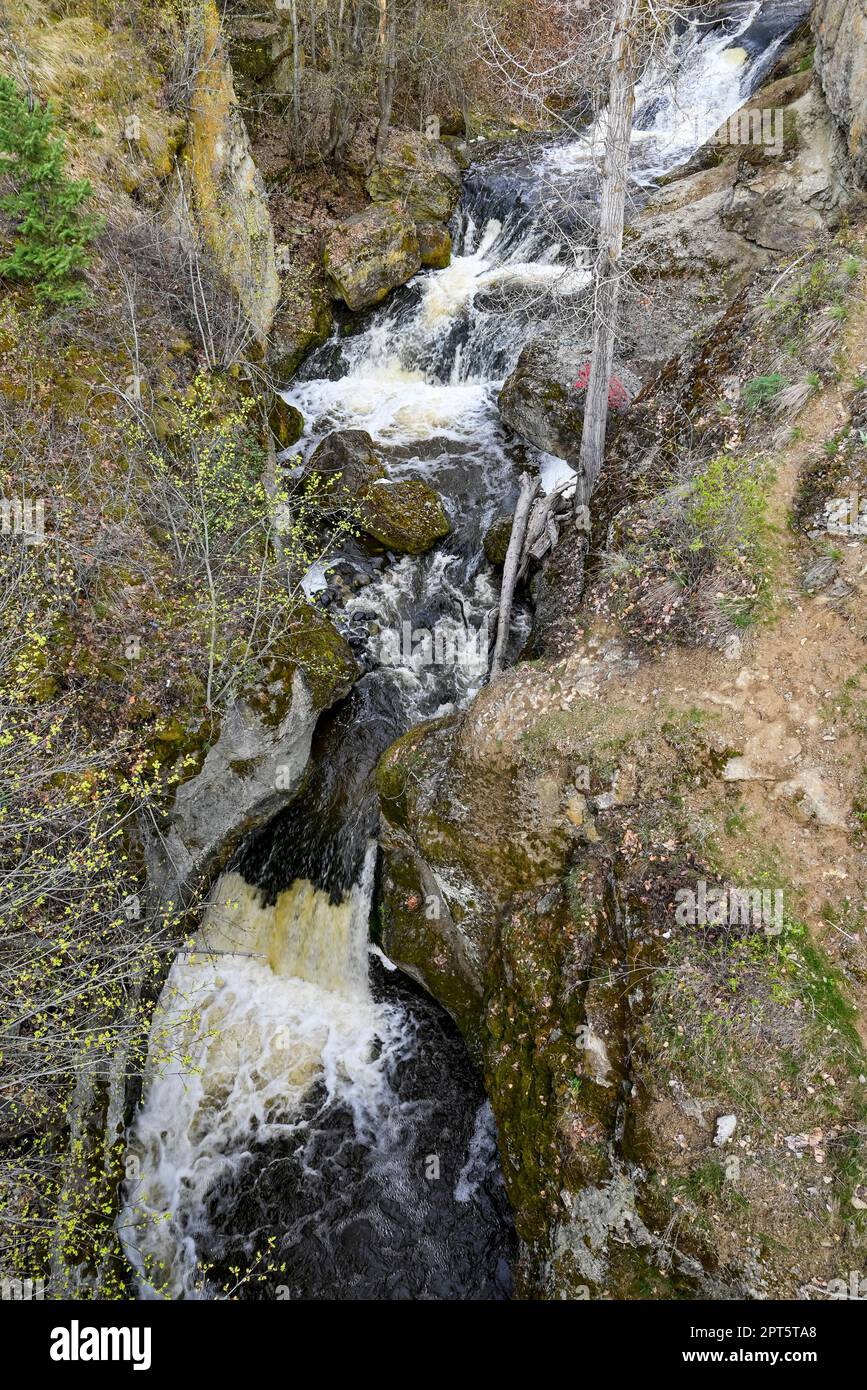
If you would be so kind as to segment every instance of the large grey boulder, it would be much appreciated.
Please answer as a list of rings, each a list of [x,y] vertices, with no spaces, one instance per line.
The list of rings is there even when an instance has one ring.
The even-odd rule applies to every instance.
[[[218,739],[208,753],[198,774],[179,786],[166,830],[146,834],[145,849],[149,893],[164,904],[184,905],[195,885],[204,885],[213,870],[222,866],[228,851],[238,843],[242,835],[273,816],[297,791],[308,762],[318,711],[300,669],[292,678],[291,702],[279,724],[271,728],[262,716],[242,699],[236,702],[224,716]]]
[[[295,796],[306,772],[314,730],[320,713],[348,693],[359,672],[348,644],[329,621],[309,604],[299,611],[270,672],[271,677],[238,697],[222,716],[218,736],[209,749],[198,772],[179,784],[171,809],[161,822],[146,821],[141,832],[146,867],[148,896],[156,909],[185,908],[223,866],[244,835],[269,819]]]
[[[305,474],[315,489],[314,497],[324,509],[347,513],[357,528],[373,545],[395,553],[421,554],[450,533],[451,527],[439,496],[421,478],[390,480],[370,436],[363,430],[333,431],[317,446],[306,467]]]
[[[553,338],[535,338],[524,346],[514,370],[504,383],[498,399],[501,417],[510,428],[544,452],[563,457],[573,455],[579,447],[583,422],[586,385],[577,384],[586,379],[590,348],[586,342],[565,343]],[[620,396],[616,386],[612,385],[614,407],[609,413],[609,428],[613,427],[621,412],[636,393],[639,386],[638,377],[618,363],[614,366],[612,377],[623,387],[624,396]]]
[[[391,130],[383,155],[366,179],[366,188],[374,202],[399,200],[409,216],[417,222],[445,222],[450,217],[459,197],[461,184],[460,168],[450,153],[439,141],[426,138],[414,132]]]
[[[414,223],[397,201],[373,205],[337,224],[328,238],[323,255],[323,262],[333,297],[343,299],[350,309],[359,310],[377,304],[394,288],[407,282],[421,267],[421,259],[418,238]]]
[[[305,471],[309,475],[317,475],[323,489],[323,495],[335,502],[355,498],[374,482],[386,476],[385,468],[375,450],[372,438],[368,432],[360,429],[335,430],[325,437],[316,448],[310,458]]]

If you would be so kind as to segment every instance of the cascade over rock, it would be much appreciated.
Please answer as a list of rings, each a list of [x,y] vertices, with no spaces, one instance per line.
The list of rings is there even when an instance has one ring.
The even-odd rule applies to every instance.
[[[578,229],[593,223],[593,130],[580,136],[486,149],[467,174],[448,256],[436,231],[453,211],[458,185],[442,145],[392,131],[384,160],[367,178],[373,206],[337,226],[323,254],[333,296],[353,310],[382,307],[315,346],[283,395],[302,420],[302,476],[337,480],[336,507],[361,517],[338,562],[352,584],[331,582],[328,557],[304,579],[324,595],[364,674],[318,725],[308,768],[312,713],[294,699],[264,755],[250,830],[216,886],[196,952],[176,962],[151,1043],[157,1059],[168,1021],[186,1066],[164,1076],[151,1063],[133,1141],[144,1174],[131,1220],[167,1213],[137,1247],[166,1266],[172,1290],[191,1291],[200,1259],[226,1272],[262,1229],[276,1229],[292,1296],[507,1297],[515,1233],[501,1203],[504,1178],[520,1244],[514,1285],[524,1297],[792,1298],[839,1258],[839,1185],[819,1252],[812,1168],[779,1162],[773,1139],[849,1117],[854,1083],[834,1048],[847,1033],[842,1000],[836,1038],[817,1037],[812,991],[833,983],[764,941],[672,927],[676,893],[695,882],[707,807],[738,760],[737,728],[659,704],[655,667],[597,628],[581,601],[584,538],[566,537],[533,582],[559,614],[533,631],[534,653],[486,687],[496,570],[522,470],[537,473],[541,492],[568,486],[580,427],[581,312],[589,278]],[[824,235],[851,199],[838,134],[815,88],[788,73],[770,98],[797,110],[799,137],[782,161],[762,148],[696,155],[696,111],[723,122],[762,87],[797,17],[795,4],[778,21],[757,9],[672,35],[673,92],[655,70],[642,79],[632,151],[637,243],[671,271],[627,314],[616,373],[634,404],[611,453],[630,485],[651,485],[660,449],[690,450],[682,435],[660,438],[655,411],[671,386],[676,420],[692,430],[692,408],[716,412],[724,344],[700,337],[708,325],[742,312],[737,290],[776,250],[772,210],[799,236]],[[618,508],[619,474],[600,488],[600,534],[623,546],[681,522],[686,488],[641,511]],[[760,1149],[731,1202],[716,1140],[720,1120],[738,1110],[747,1085]],[[226,864],[210,830],[180,804],[182,848]],[[289,764],[289,802],[261,826],[259,812],[278,756]],[[197,790],[236,797],[246,765],[230,788],[228,744]],[[532,625],[526,595],[515,604],[508,657],[518,660]],[[833,1055],[833,1088],[808,1101],[792,1077],[821,1075]],[[368,958],[377,833],[384,855]],[[561,191],[572,220],[552,227],[550,189]],[[442,1145],[445,1183],[418,1177]],[[466,1052],[481,1069],[490,1104],[466,1077]],[[715,237],[727,274],[713,276]]]

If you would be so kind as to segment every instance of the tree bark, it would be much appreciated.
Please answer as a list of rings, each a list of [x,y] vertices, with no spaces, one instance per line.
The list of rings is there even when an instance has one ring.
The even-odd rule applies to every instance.
[[[594,276],[594,325],[591,370],[586,395],[579,462],[580,482],[575,495],[575,508],[588,502],[601,471],[606,440],[609,384],[613,362],[621,272],[625,204],[636,70],[636,44],[633,31],[641,0],[618,0],[610,62],[608,116],[606,136],[598,247]]]
[[[513,520],[512,530],[505,560],[499,607],[496,642],[488,680],[494,680],[501,674],[509,632],[514,591],[519,572],[530,509],[538,487],[538,480],[532,480],[527,473],[522,473],[520,481],[520,493]]]
[[[378,41],[380,48],[379,95],[379,118],[375,145],[377,161],[383,158],[391,118],[395,84],[397,23],[396,8],[396,0],[379,0],[379,22]]]

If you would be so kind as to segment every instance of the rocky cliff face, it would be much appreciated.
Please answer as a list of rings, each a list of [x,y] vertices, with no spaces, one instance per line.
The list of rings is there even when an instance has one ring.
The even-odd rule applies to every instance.
[[[677,915],[678,901],[726,879],[724,861],[755,874],[746,840],[711,850],[711,831],[727,822],[724,768],[742,744],[735,722],[717,721],[710,694],[699,709],[647,700],[661,673],[639,674],[619,647],[593,637],[561,665],[519,668],[479,697],[465,719],[417,729],[387,753],[379,773],[385,823],[384,948],[450,1008],[481,1066],[498,1125],[504,1174],[523,1246],[517,1292],[529,1297],[796,1297],[835,1274],[851,1228],[850,1165],[857,1150],[859,1044],[831,972],[793,921],[777,935]],[[824,1074],[834,1077],[833,1088],[806,1080]]]
[[[498,1125],[504,1173],[522,1245],[517,1292],[536,1298],[819,1298],[850,1261],[863,1262],[866,1170],[863,1145],[863,911],[858,902],[864,851],[863,664],[849,637],[864,630],[863,544],[852,536],[837,548],[820,519],[837,495],[861,486],[867,455],[864,415],[864,288],[859,199],[843,147],[803,53],[753,101],[785,112],[782,151],[734,145],[706,152],[649,203],[632,235],[673,273],[644,318],[629,312],[623,336],[647,383],[613,441],[597,497],[587,582],[582,541],[567,536],[539,579],[535,655],[479,694],[467,713],[415,729],[385,753],[378,774],[383,819],[382,946],[451,1011],[480,1065]],[[717,487],[735,548],[703,568],[717,542],[689,528]],[[773,524],[774,544],[754,571],[746,551]],[[742,486],[758,501],[757,532],[738,509]],[[760,592],[774,611],[776,627],[762,626]],[[836,701],[848,687],[857,705]]]
[[[815,0],[813,7],[813,23],[816,39],[816,68],[827,103],[846,140],[853,169],[860,184],[867,187],[867,5],[864,0]]]
[[[262,179],[252,157],[248,134],[235,94],[232,71],[224,47],[216,6],[208,0],[193,18],[194,40],[201,51],[195,74],[184,163],[189,185],[189,196],[196,228],[209,258],[227,284],[234,289],[263,351],[281,293],[275,261],[274,236]]]

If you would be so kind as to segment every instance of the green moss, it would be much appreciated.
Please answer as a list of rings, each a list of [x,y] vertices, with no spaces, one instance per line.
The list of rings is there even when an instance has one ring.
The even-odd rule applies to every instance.
[[[477,1029],[480,1002],[479,991],[462,959],[452,948],[445,934],[450,929],[440,900],[431,898],[426,892],[414,857],[406,851],[393,850],[387,855],[383,878],[383,892],[379,904],[384,950],[415,977],[421,979],[433,995],[448,1011],[461,1029],[476,1060],[480,1057]]]
[[[361,529],[388,550],[401,553],[418,554],[427,550],[440,539],[449,534],[451,527],[438,495],[419,478],[393,482],[385,482],[369,487],[360,501],[358,523]]]
[[[483,544],[485,555],[490,564],[499,568],[504,565],[511,535],[513,522],[511,517],[501,517],[494,521],[485,533]]]
[[[358,667],[347,643],[330,621],[310,604],[300,604],[295,612],[293,624],[287,635],[283,649],[287,664],[283,673],[284,688],[291,686],[290,675],[299,666],[311,691],[315,708],[322,710],[347,693],[358,674]],[[279,705],[269,713],[278,723],[285,713],[285,705],[282,714]]]
[[[404,829],[408,828],[408,815],[414,792],[419,782],[419,775],[426,767],[429,755],[425,737],[432,730],[451,726],[455,722],[450,718],[441,720],[428,721],[416,726],[392,744],[380,758],[375,775],[375,783],[384,814],[393,825]]]

